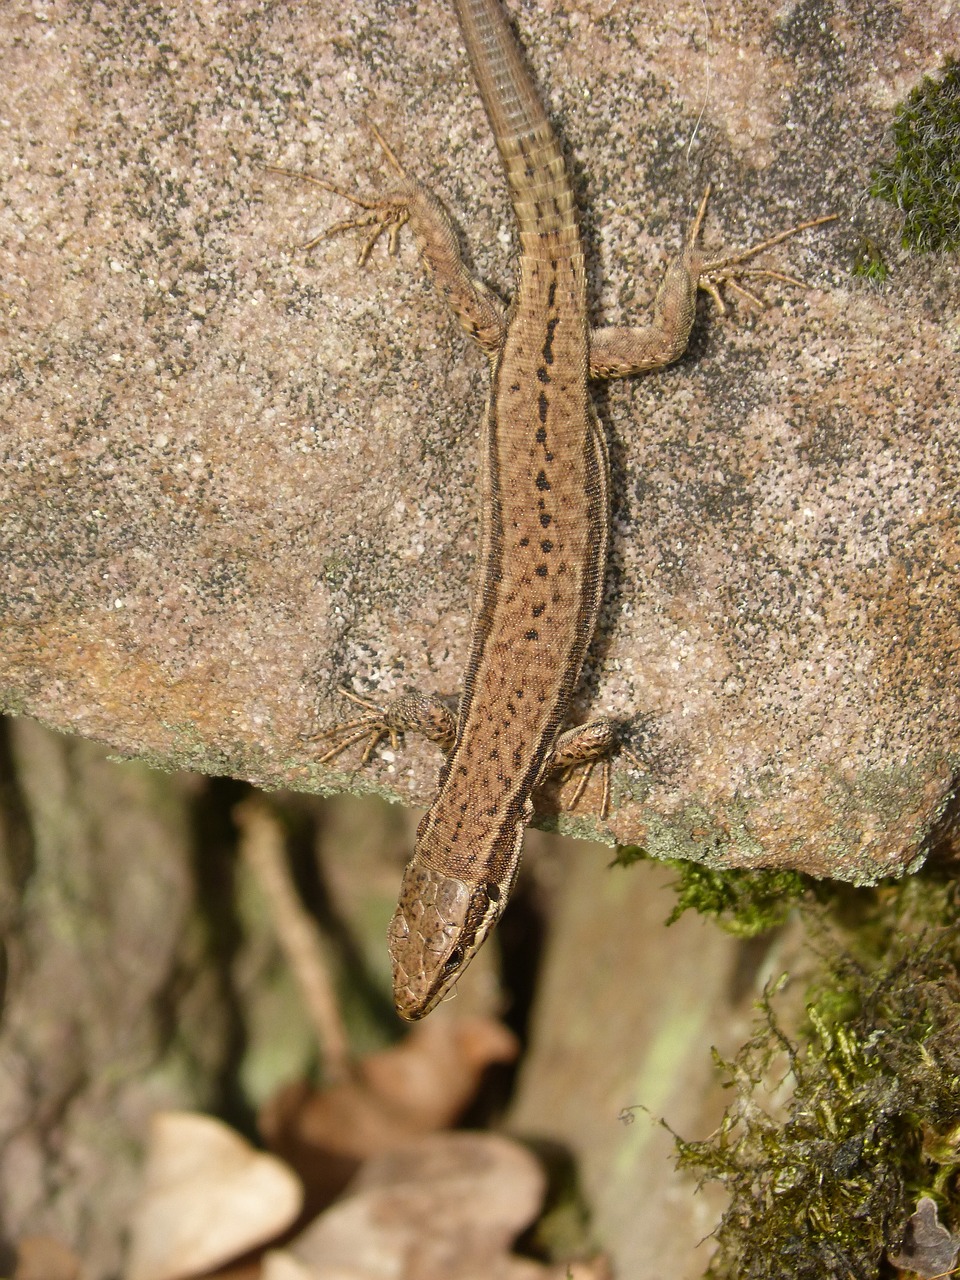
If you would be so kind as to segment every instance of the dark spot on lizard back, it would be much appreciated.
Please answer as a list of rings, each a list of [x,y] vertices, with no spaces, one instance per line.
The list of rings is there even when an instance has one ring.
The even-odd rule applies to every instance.
[[[542,352],[543,358],[546,364],[552,364],[554,359],[552,349],[552,345],[555,331],[559,321],[559,317],[552,317],[547,324],[547,333]]]

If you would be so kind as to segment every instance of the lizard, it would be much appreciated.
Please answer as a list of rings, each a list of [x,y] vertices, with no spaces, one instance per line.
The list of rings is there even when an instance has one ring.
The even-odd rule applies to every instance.
[[[378,128],[370,126],[396,178],[392,188],[374,197],[360,197],[312,175],[294,173],[352,202],[360,211],[312,239],[305,248],[346,230],[370,230],[357,259],[362,266],[382,233],[395,253],[400,229],[409,223],[423,262],[463,327],[490,360],[490,387],[481,436],[480,540],[469,649],[456,715],[441,697],[409,692],[383,708],[347,693],[364,708],[359,717],[306,736],[334,740],[323,761],[366,739],[365,762],[380,740],[412,730],[424,734],[446,752],[434,800],[421,820],[388,934],[396,1009],[404,1019],[421,1019],[449,992],[501,916],[518,872],[524,832],[533,814],[532,793],[548,774],[609,755],[616,745],[616,725],[607,718],[563,728],[602,603],[610,521],[607,441],[592,402],[588,381],[661,369],[684,354],[694,320],[698,289],[706,289],[724,310],[718,286],[750,272],[796,282],[776,271],[741,267],[748,258],[827,217],[804,222],[738,255],[707,262],[698,246],[709,186],[679,252],[666,268],[646,325],[590,329],[584,255],[573,190],[559,143],[499,0],[451,0],[506,177],[520,244],[515,293],[508,306],[465,268],[452,222],[438,197],[406,171]]]

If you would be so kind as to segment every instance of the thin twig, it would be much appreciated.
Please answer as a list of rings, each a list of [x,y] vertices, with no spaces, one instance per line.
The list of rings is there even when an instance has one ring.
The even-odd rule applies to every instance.
[[[253,796],[234,806],[233,816],[240,830],[240,852],[257,880],[268,906],[279,942],[299,986],[319,1041],[326,1079],[330,1083],[341,1083],[351,1075],[351,1056],[346,1032],[328,967],[321,938],[315,922],[303,906],[290,873],[281,823],[263,797]]]

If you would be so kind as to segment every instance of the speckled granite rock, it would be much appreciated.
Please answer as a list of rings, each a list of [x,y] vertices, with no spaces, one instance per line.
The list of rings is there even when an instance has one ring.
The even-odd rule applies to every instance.
[[[315,709],[332,718],[337,683],[391,692],[414,682],[452,692],[465,655],[476,527],[475,440],[485,369],[431,292],[408,242],[398,264],[379,253],[357,274],[352,244],[334,241],[305,257],[295,244],[344,213],[344,202],[264,173],[261,163],[301,164],[346,184],[374,184],[380,167],[359,121],[368,110],[455,211],[480,273],[509,289],[510,221],[490,137],[445,7],[321,2],[307,8],[236,4],[6,7],[0,15],[6,141],[0,231],[2,342],[0,681],[3,705],[154,761],[308,788],[340,785],[299,740]],[[611,323],[640,309],[709,176],[717,185],[707,244],[744,243],[831,208],[842,220],[776,251],[776,261],[814,284],[807,293],[774,284],[765,314],[726,322],[705,310],[686,359],[663,375],[614,385],[600,394],[614,455],[615,529],[606,605],[579,707],[636,718],[630,740],[650,775],[617,771],[613,819],[581,823],[602,836],[723,865],[787,865],[858,881],[912,866],[948,795],[957,761],[959,280],[955,261],[902,259],[892,218],[862,194],[893,104],[960,39],[958,16],[884,4],[836,13],[740,3],[711,11],[711,32],[694,2],[671,10],[584,2],[520,7],[519,28],[569,147],[585,213],[595,313]],[[386,752],[361,780],[412,801],[427,798],[439,763],[434,749],[409,743],[400,759]],[[878,239],[895,270],[886,292],[872,292],[847,274],[862,229]]]

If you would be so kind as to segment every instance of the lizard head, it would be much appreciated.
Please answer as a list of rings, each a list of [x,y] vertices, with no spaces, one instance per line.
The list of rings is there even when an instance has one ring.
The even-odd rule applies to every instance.
[[[393,971],[394,998],[398,1014],[407,1020],[417,1020],[427,1014],[448,993],[501,915],[511,886],[488,881],[471,883],[425,866],[415,855],[405,870],[397,907],[388,932],[388,945]]]

